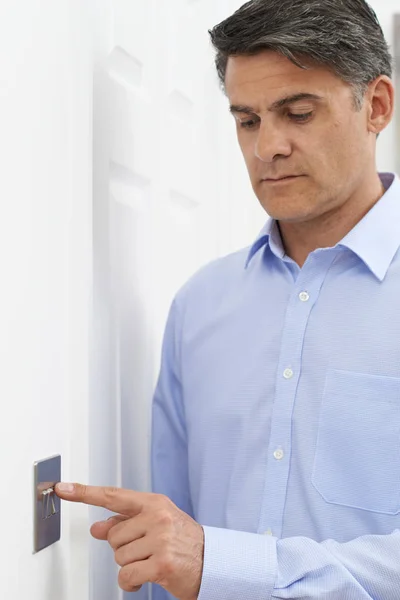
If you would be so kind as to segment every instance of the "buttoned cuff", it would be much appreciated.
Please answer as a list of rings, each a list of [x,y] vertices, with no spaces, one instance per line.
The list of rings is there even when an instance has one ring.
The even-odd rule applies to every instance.
[[[277,571],[277,538],[264,535],[203,526],[205,541],[203,575],[198,600],[270,600],[274,589]]]

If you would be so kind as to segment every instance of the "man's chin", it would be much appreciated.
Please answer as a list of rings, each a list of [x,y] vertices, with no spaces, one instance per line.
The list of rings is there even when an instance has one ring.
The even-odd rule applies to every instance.
[[[315,216],[310,211],[310,206],[296,206],[291,198],[290,206],[288,200],[286,200],[286,204],[283,198],[281,201],[267,201],[259,200],[262,206],[269,216],[276,220],[291,223],[298,223],[312,220]]]

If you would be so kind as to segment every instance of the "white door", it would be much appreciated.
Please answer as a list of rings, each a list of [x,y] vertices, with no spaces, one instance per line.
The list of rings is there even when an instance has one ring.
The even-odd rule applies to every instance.
[[[91,416],[92,481],[99,484],[120,486],[141,491],[150,491],[149,451],[151,399],[158,372],[161,341],[167,313],[174,293],[199,266],[238,245],[235,228],[240,221],[243,240],[250,229],[246,225],[252,212],[245,214],[246,200],[233,192],[241,177],[233,175],[229,158],[236,143],[228,114],[226,103],[218,87],[207,30],[229,13],[228,5],[210,0],[201,2],[184,0],[133,2],[129,0],[98,0],[94,20],[97,24],[96,49],[94,156],[95,290],[95,365],[96,381]],[[93,600],[116,600],[122,593],[117,590],[117,570],[109,548],[93,542]],[[100,509],[93,509],[93,519],[103,518],[106,514]],[[148,591],[145,587],[135,597],[146,598]]]
[[[1,292],[0,297],[0,435],[1,511],[0,598],[10,600],[88,600],[88,511],[82,506],[63,506],[62,541],[33,555],[33,463],[55,454],[61,454],[63,478],[88,479],[89,336],[91,271],[91,141],[92,53],[86,5],[79,0],[1,0],[0,5],[0,196],[1,200],[0,249]]]

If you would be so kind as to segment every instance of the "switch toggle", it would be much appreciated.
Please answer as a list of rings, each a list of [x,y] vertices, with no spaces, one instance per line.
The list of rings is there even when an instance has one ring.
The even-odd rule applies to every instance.
[[[42,507],[42,519],[46,519],[54,515],[58,512],[55,506],[54,497],[54,488],[48,488],[42,492],[43,499],[42,502],[43,506]]]
[[[34,464],[34,553],[38,552],[58,541],[61,533],[61,502],[59,497],[55,493],[55,485],[61,481],[61,456],[57,455],[47,459],[39,461]]]

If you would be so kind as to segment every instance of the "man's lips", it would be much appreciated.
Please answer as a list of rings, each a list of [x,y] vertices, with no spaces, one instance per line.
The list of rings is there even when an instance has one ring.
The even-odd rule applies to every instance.
[[[286,179],[293,179],[300,176],[289,175],[288,176],[284,176],[273,178],[268,178],[266,177],[261,180],[263,181],[278,181]]]
[[[263,183],[274,184],[279,184],[287,182],[293,181],[298,178],[302,177],[302,175],[298,176],[286,176],[279,178],[265,178],[261,180]]]

